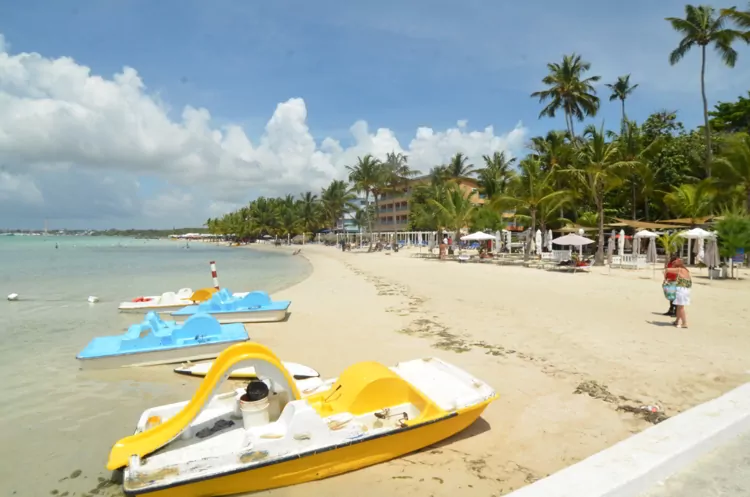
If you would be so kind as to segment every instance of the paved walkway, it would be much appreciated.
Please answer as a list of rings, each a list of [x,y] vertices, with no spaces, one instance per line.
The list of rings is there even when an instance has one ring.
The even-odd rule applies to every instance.
[[[641,496],[644,497],[750,497],[750,434],[746,434],[733,441],[711,452],[680,473],[674,475]]]

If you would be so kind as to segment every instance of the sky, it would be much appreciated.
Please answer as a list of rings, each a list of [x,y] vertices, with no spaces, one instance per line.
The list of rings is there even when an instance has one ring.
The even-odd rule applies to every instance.
[[[627,103],[627,116],[641,123],[654,110],[673,109],[688,127],[702,122],[698,51],[671,67],[667,57],[680,39],[663,18],[684,15],[684,2],[672,0],[619,2],[586,0],[513,2],[485,0],[427,0],[360,2],[337,0],[252,2],[241,0],[80,0],[65,2],[26,0],[0,4],[0,229],[42,229],[46,220],[50,229],[163,228],[201,225],[258,197],[317,192],[333,179],[344,179],[358,157],[369,153],[381,158],[390,150],[407,154],[411,166],[425,172],[461,151],[479,166],[482,155],[500,151],[521,157],[530,138],[564,126],[563,118],[538,118],[542,105],[529,94],[541,89],[547,64],[575,51],[593,66],[589,74],[603,76],[597,88],[602,101],[599,114],[586,122],[617,130],[620,117],[619,102],[609,102],[606,84],[627,73],[639,86]],[[724,68],[710,52],[706,80],[709,104],[736,99],[750,88],[750,49],[738,45],[739,61],[734,69]]]

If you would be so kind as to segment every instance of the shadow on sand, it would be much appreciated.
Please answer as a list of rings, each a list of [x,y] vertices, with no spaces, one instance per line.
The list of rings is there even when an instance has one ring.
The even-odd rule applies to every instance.
[[[480,417],[471,425],[462,431],[448,438],[430,446],[424,448],[419,452],[439,449],[448,446],[456,442],[477,436],[490,430],[491,426],[487,421]]]

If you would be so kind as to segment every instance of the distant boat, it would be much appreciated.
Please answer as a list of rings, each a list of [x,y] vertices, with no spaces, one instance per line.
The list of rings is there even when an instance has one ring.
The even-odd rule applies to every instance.
[[[171,313],[171,317],[179,323],[197,313],[207,313],[217,318],[220,323],[237,323],[270,322],[282,321],[286,316],[291,301],[281,301],[273,302],[266,292],[254,291],[240,297],[233,295],[225,288],[216,293],[208,300],[198,305],[191,305]]]
[[[249,340],[244,325],[238,324],[220,325],[216,319],[204,313],[196,314],[180,326],[174,322],[161,320],[156,313],[151,312],[147,314],[143,322],[130,326],[123,335],[95,337],[77,356],[83,369],[101,369],[122,367],[145,366],[203,360],[214,358],[229,345]]]

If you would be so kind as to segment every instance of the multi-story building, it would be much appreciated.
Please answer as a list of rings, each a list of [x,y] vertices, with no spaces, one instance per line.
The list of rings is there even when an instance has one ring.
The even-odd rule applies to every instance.
[[[378,200],[379,206],[376,221],[373,226],[374,232],[408,231],[411,204],[410,200],[414,187],[430,182],[430,176],[426,175],[410,180],[407,186],[401,191],[383,193]],[[478,182],[471,178],[461,178],[457,180],[462,191],[477,205],[485,204],[484,194],[480,194]]]

